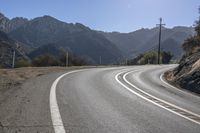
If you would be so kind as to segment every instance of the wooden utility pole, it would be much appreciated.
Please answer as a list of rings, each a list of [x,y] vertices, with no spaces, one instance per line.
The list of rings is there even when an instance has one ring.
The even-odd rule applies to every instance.
[[[15,68],[15,50],[13,50],[13,54],[12,63],[12,68]]]
[[[157,24],[158,27],[159,25],[159,38],[158,51],[158,64],[160,64],[160,55],[161,41],[161,34],[162,26],[166,25],[164,24],[162,24],[162,18],[160,18],[160,24]]]
[[[100,55],[99,60],[99,65],[103,64],[102,63],[102,57]]]
[[[69,56],[67,51],[66,56],[66,67],[70,66],[69,65]]]
[[[128,59],[126,57],[126,61],[125,64],[127,67],[128,63]]]

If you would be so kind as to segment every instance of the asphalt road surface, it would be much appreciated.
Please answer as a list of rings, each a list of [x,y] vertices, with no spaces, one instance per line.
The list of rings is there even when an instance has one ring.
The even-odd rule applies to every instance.
[[[9,99],[5,100],[4,104],[0,104],[0,123],[0,132],[20,132],[63,133],[200,133],[200,97],[184,90],[178,89],[166,83],[162,77],[162,74],[166,71],[176,66],[174,65],[163,65],[159,66],[151,65],[147,65],[143,66],[119,67],[85,69],[47,75],[31,80],[25,83],[22,88],[13,93],[10,94]]]

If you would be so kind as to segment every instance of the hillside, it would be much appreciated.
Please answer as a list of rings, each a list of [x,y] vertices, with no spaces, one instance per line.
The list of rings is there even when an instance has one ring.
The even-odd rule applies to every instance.
[[[65,51],[63,51],[63,49],[56,46],[56,44],[46,44],[48,45],[44,45],[32,51],[28,54],[29,57],[33,59],[36,57],[43,55],[45,55],[49,54],[53,56],[58,57],[62,55]]]
[[[125,56],[130,57],[130,56],[134,57],[140,53],[142,53],[149,50],[155,50],[157,49],[158,41],[158,37],[159,29],[157,28],[154,28],[150,29],[141,29],[134,32],[126,33],[111,32],[113,33],[105,32],[101,32],[105,37],[117,45],[122,50],[125,55]],[[185,39],[189,37],[190,36],[194,35],[194,29],[191,27],[187,27],[179,26],[171,29],[162,27],[162,44],[161,49],[169,51],[174,55],[174,59],[180,59],[183,53],[182,47],[181,46]]]
[[[27,56],[25,51],[29,51],[25,49],[28,49],[24,46],[25,45],[19,42],[17,42],[11,39],[7,34],[2,31],[0,31],[0,67],[11,67],[12,65],[12,59],[14,49],[16,53],[16,57],[15,61],[17,61],[21,59],[29,60],[29,57]]]

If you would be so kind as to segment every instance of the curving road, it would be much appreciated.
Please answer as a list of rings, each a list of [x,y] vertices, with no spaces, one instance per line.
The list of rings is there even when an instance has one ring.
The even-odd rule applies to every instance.
[[[16,90],[8,95],[4,102],[0,103],[0,133],[14,133],[18,132],[41,133],[200,133],[200,97],[189,92],[175,88],[164,81],[162,74],[166,71],[176,66],[174,65],[162,65],[158,66],[154,65],[146,65],[144,66],[118,67],[85,69],[70,71],[63,73],[54,73],[49,75],[45,75],[34,79],[28,80],[21,88]]]
[[[185,133],[199,133],[200,129],[200,105],[200,98],[188,92],[174,88],[163,81],[161,74],[165,71],[175,67],[171,65],[172,66],[141,66],[118,68],[100,68],[77,71],[64,75],[59,81],[56,88],[57,102],[59,111],[52,112],[54,116],[60,113],[61,118],[53,118],[55,132],[92,133],[161,133],[168,132]],[[58,123],[59,119],[62,123]],[[57,125],[55,121],[58,121]]]

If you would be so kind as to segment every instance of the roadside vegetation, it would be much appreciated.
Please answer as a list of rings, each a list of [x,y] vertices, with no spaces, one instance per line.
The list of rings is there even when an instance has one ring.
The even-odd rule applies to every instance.
[[[72,66],[78,66],[89,65],[89,64],[86,60],[72,54],[68,55],[68,58],[65,54],[59,55],[61,56],[56,56],[49,54],[44,54],[33,58],[32,60],[28,60],[23,58],[17,59],[15,62],[15,68],[26,67],[40,67],[57,66],[67,66],[65,65]],[[7,67],[6,67],[0,66],[0,68],[9,68]]]
[[[157,64],[158,55],[157,52],[151,51],[152,52],[147,52],[143,54],[141,54],[135,58],[133,59],[128,60],[127,63],[129,65],[137,65],[152,64]],[[167,52],[163,51],[162,53],[161,51],[161,55],[160,62],[163,64],[169,64],[173,56],[170,52]]]

